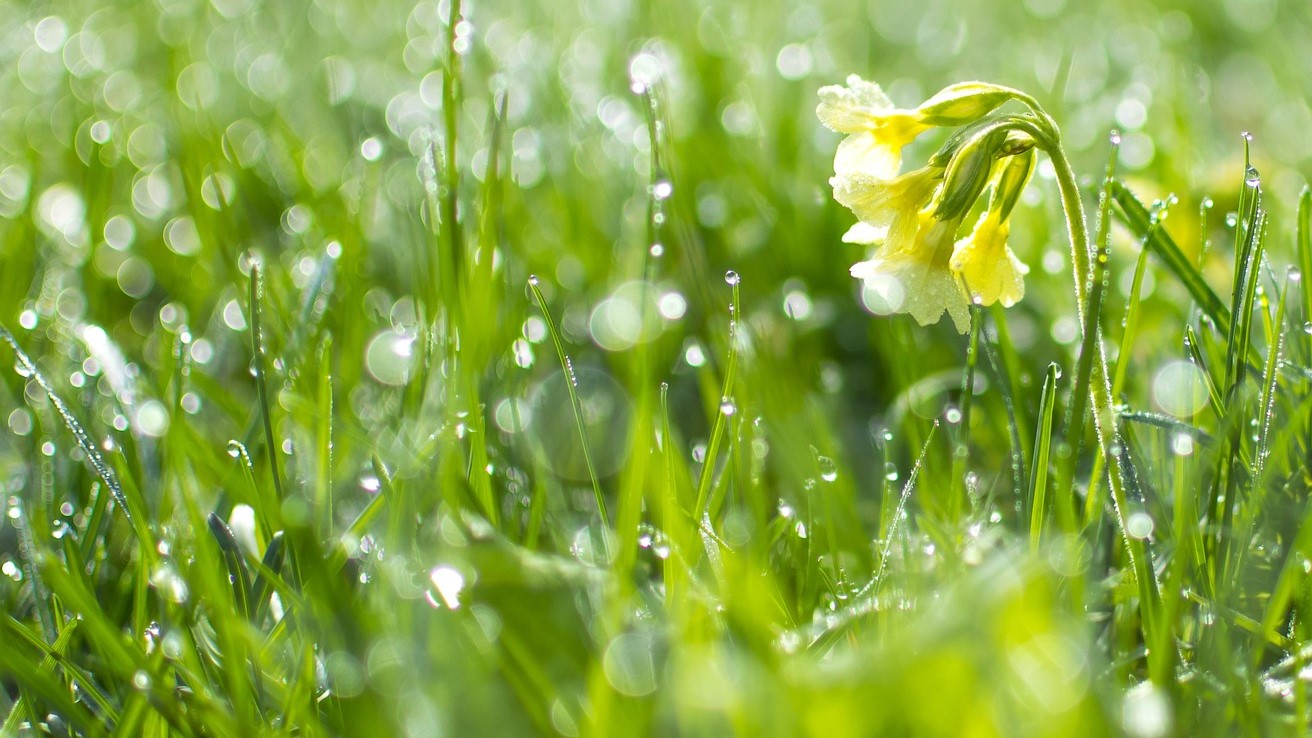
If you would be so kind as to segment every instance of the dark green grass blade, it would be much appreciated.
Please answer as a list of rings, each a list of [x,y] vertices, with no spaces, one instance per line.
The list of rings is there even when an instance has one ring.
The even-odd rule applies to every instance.
[[[1147,247],[1159,256],[1170,270],[1188,291],[1196,303],[1222,332],[1228,331],[1231,319],[1230,312],[1165,230],[1156,227],[1149,211],[1120,180],[1114,180],[1111,184],[1110,192],[1124,223],[1136,237],[1142,240]]]
[[[227,524],[212,512],[207,519],[207,524],[223,555],[231,579],[235,600],[242,616],[249,620],[251,616],[251,587],[249,574],[243,558],[243,552]]]

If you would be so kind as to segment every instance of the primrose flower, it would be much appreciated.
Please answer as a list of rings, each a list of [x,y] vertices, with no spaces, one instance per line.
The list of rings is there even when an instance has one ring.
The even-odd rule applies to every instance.
[[[950,259],[950,267],[961,276],[973,300],[978,304],[987,306],[999,301],[1005,307],[1010,307],[1024,297],[1023,277],[1030,270],[1014,254],[1006,244],[1010,226],[998,209],[989,209],[980,218],[970,235],[958,242]]]
[[[874,256],[851,267],[851,275],[869,284],[887,288],[896,295],[894,311],[908,313],[921,325],[935,324],[946,310],[959,333],[965,333],[970,323],[968,302],[950,266],[957,231],[962,223],[960,218],[940,219],[934,215],[932,207],[926,207],[917,214],[915,230],[909,235],[890,233]]]
[[[819,89],[820,102],[816,112],[822,123],[833,131],[848,134],[838,147],[834,161],[835,173],[841,175],[858,172],[887,180],[897,175],[901,167],[903,148],[931,126],[925,122],[919,110],[898,109],[877,84],[863,80],[857,75],[850,75],[845,86],[831,85]]]
[[[844,242],[876,247],[871,257],[854,265],[850,272],[891,306],[890,311],[910,314],[921,326],[937,322],[946,311],[959,332],[965,333],[970,323],[969,303],[1012,305],[1024,296],[1023,276],[1029,271],[1006,246],[1010,213],[1034,168],[1032,121],[1018,116],[1000,117],[989,115],[1008,100],[1027,99],[1015,90],[980,82],[959,83],[945,88],[915,109],[897,109],[877,85],[852,74],[845,85],[821,87],[817,115],[826,127],[847,135],[835,154],[835,176],[830,180],[835,200],[851,210],[859,220],[842,236]],[[901,175],[902,149],[922,133],[934,127],[960,128],[924,166]],[[991,185],[990,205],[968,236],[958,240],[960,225]]]

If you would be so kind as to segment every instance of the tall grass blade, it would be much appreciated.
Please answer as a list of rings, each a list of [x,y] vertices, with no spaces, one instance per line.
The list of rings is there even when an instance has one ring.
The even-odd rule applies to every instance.
[[[577,380],[572,363],[566,352],[558,328],[547,307],[545,298],[538,285],[536,276],[531,276],[528,281],[528,287],[538,305],[551,338],[565,379],[586,468],[592,487],[599,516],[603,529],[609,529],[609,519],[605,502],[596,469],[587,432],[583,408],[579,397]]]

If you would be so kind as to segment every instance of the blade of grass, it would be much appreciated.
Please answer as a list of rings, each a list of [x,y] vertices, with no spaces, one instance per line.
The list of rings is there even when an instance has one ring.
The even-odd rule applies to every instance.
[[[1119,181],[1112,181],[1110,191],[1111,195],[1125,224],[1135,236],[1143,241],[1145,245],[1160,257],[1168,268],[1184,286],[1196,303],[1222,332],[1228,331],[1231,319],[1230,312],[1165,230],[1155,227],[1151,213],[1135,196],[1128,187]]]
[[[693,510],[694,519],[700,520],[704,518],[709,502],[709,495],[721,444],[731,417],[734,413],[734,406],[731,394],[736,377],[738,357],[737,337],[739,328],[738,315],[740,296],[740,279],[736,273],[730,271],[726,276],[726,281],[732,289],[728,330],[726,367],[720,397],[697,484],[696,500]]]
[[[545,298],[538,285],[537,276],[529,276],[528,287],[535,299],[542,314],[563,372],[588,475],[591,483],[602,527],[606,530],[610,528],[605,502],[593,460],[586,428],[582,405],[578,393],[578,386],[572,363],[566,353],[561,336],[546,304]]]
[[[1030,531],[1030,540],[1031,548],[1037,551],[1040,546],[1044,520],[1047,513],[1046,509],[1049,467],[1049,454],[1052,438],[1054,414],[1056,403],[1056,385],[1060,375],[1060,368],[1055,362],[1048,367],[1042,388],[1039,409],[1039,422],[1034,441],[1029,494],[1031,502]]]
[[[96,474],[111,492],[137,536],[140,549],[144,558],[154,561],[154,544],[152,536],[146,526],[146,505],[144,500],[137,496],[129,497],[114,470],[105,460],[99,449],[63,400],[55,391],[53,386],[21,347],[11,332],[4,326],[0,324],[0,339],[9,344],[25,374],[36,382],[45,394]]]
[[[1303,310],[1302,317],[1308,338],[1304,340],[1305,360],[1312,364],[1312,331],[1307,331],[1307,326],[1312,325],[1312,289],[1309,289],[1308,281],[1312,279],[1312,187],[1305,185],[1299,197],[1296,219],[1296,256],[1301,278],[1300,283],[1303,299]]]

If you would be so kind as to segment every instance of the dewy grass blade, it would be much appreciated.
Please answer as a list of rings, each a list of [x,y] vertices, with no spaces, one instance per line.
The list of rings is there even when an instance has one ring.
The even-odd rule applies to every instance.
[[[698,481],[695,505],[693,511],[694,518],[702,522],[709,502],[709,495],[720,448],[731,417],[736,412],[731,395],[736,377],[738,354],[737,340],[739,327],[740,279],[738,273],[730,271],[726,275],[726,281],[732,288],[728,337],[728,351],[724,378],[711,432]]]
[[[1165,230],[1155,227],[1150,212],[1123,183],[1114,180],[1110,191],[1124,222],[1133,234],[1162,259],[1168,268],[1185,287],[1198,305],[1222,332],[1228,331],[1230,323],[1230,312]]]
[[[1006,411],[1013,492],[1018,498],[1025,493],[1026,481],[1024,451],[1022,444],[1022,421],[1017,412],[1014,389],[1019,386],[1019,373],[1012,362],[1001,358],[998,354],[1014,359],[1014,352],[1006,326],[1005,318],[1000,308],[994,312],[998,349],[985,332],[981,345],[997,383]]]
[[[1269,346],[1262,388],[1260,430],[1255,458],[1254,482],[1259,488],[1263,483],[1263,474],[1270,449],[1272,423],[1275,412],[1275,402],[1279,376],[1278,367],[1284,347],[1284,321],[1288,296],[1294,283],[1292,272],[1287,275],[1284,287],[1280,294],[1273,322],[1272,339]]]
[[[1032,549],[1037,550],[1040,546],[1044,520],[1046,515],[1050,449],[1052,437],[1054,414],[1056,403],[1056,387],[1060,374],[1060,367],[1054,363],[1049,365],[1043,384],[1039,409],[1039,421],[1033,448],[1033,458],[1031,462],[1030,499],[1031,512],[1030,521],[1030,541]]]
[[[1099,205],[1095,249],[1085,292],[1088,304],[1083,313],[1082,337],[1068,414],[1065,420],[1064,439],[1071,447],[1061,476],[1062,486],[1066,487],[1072,477],[1072,467],[1080,457],[1085,430],[1086,416],[1095,356],[1101,359],[1102,345],[1101,315],[1109,280],[1111,191],[1114,181],[1114,173],[1119,144],[1119,136],[1113,136]],[[1098,483],[1096,474],[1090,484],[1091,491]]]
[[[315,506],[318,516],[318,530],[322,537],[331,538],[334,526],[333,485],[333,412],[332,335],[325,335],[319,354],[316,431],[315,435],[316,469],[314,484]]]
[[[936,418],[931,426],[923,444],[920,454],[911,470],[903,487],[896,507],[889,522],[880,556],[879,566],[871,582],[855,594],[859,596],[878,596],[883,579],[888,569],[888,564],[892,551],[893,542],[898,530],[901,520],[906,513],[906,506],[928,453],[932,441],[939,426],[939,422]]]
[[[1240,193],[1240,227],[1236,233],[1236,260],[1231,311],[1234,318],[1227,333],[1225,393],[1227,403],[1232,402],[1246,372],[1249,354],[1253,306],[1260,277],[1260,266],[1265,244],[1266,212],[1262,202],[1261,181],[1256,169],[1246,164],[1245,176]]]
[[[538,285],[537,276],[529,276],[528,287],[538,305],[560,362],[573,412],[589,479],[591,483],[601,523],[604,529],[609,529],[609,520],[587,433],[583,408],[579,396],[576,376],[571,361],[566,352],[557,326],[546,304],[545,298]]]
[[[154,545],[144,519],[145,509],[144,501],[138,497],[130,499],[125,493],[124,488],[114,470],[106,461],[97,446],[66,404],[55,391],[53,386],[21,347],[8,328],[0,324],[0,338],[11,346],[24,373],[40,386],[95,472],[108,488],[136,533],[144,555],[153,560]]]
[[[972,305],[970,309],[971,322],[967,347],[966,367],[963,373],[957,422],[953,424],[952,480],[955,492],[952,496],[951,504],[953,508],[951,516],[954,520],[960,518],[961,505],[969,499],[969,492],[967,488],[966,473],[970,457],[970,429],[976,371],[983,318],[983,310],[978,306]]]
[[[1127,371],[1132,359],[1132,350],[1138,331],[1143,281],[1147,265],[1148,248],[1142,248],[1137,259],[1126,311],[1123,330],[1120,342],[1120,350],[1117,357],[1112,385],[1112,397],[1120,397],[1123,392]]]
[[[277,499],[279,506],[285,499],[282,477],[278,456],[281,450],[277,443],[273,428],[266,376],[265,355],[263,340],[261,332],[261,266],[258,259],[251,259],[248,310],[251,319],[252,353],[252,372],[256,384],[260,415],[264,431],[266,451]],[[277,520],[281,516],[275,515],[273,519]]]
[[[1308,285],[1312,277],[1312,188],[1305,185],[1299,198],[1296,221],[1296,250],[1300,273],[1300,287],[1303,297],[1303,328],[1308,337],[1304,339],[1305,357],[1306,362],[1312,363],[1312,286]]]

